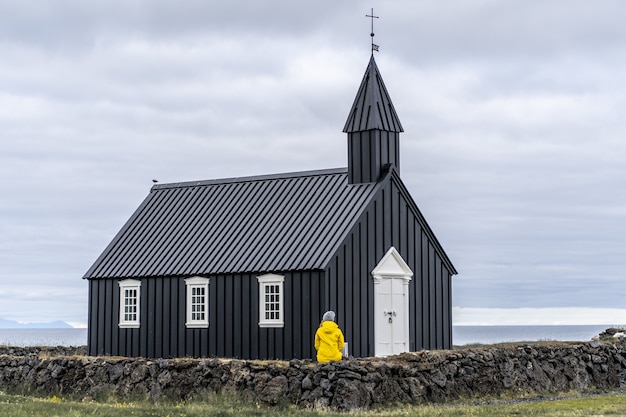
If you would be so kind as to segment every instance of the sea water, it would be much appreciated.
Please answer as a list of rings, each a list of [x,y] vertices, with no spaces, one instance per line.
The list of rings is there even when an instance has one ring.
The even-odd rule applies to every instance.
[[[544,326],[453,326],[453,344],[459,346],[476,343],[488,344],[507,342],[560,341],[588,341],[609,327],[625,327],[622,325],[548,325]],[[82,346],[87,344],[87,329],[82,328],[78,329],[0,329],[0,345],[25,346]]]
[[[598,335],[609,327],[625,327],[622,325],[534,325],[532,326],[453,326],[453,344],[459,346],[476,343],[485,344],[489,344],[509,342],[560,341],[590,341],[593,337]]]
[[[0,329],[0,345],[21,346],[83,346],[87,344],[87,328],[65,328],[63,329]]]

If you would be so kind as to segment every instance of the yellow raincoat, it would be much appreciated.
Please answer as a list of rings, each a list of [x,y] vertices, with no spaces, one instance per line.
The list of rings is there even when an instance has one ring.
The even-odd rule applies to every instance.
[[[317,351],[317,362],[324,363],[331,361],[338,361],[342,359],[342,355],[341,351],[344,346],[344,336],[342,332],[334,321],[323,321],[315,334],[315,348]]]

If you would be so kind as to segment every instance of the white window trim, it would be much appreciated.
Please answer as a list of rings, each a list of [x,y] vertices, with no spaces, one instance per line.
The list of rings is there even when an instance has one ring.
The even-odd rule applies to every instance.
[[[141,296],[141,281],[132,279],[127,279],[118,282],[120,290],[119,311],[119,328],[140,328]],[[125,290],[129,289],[135,289],[137,292],[137,305],[136,320],[125,320]]]
[[[273,274],[268,274],[257,277],[259,284],[259,327],[284,327],[284,314],[285,316],[284,307],[284,276]],[[265,319],[265,284],[271,284],[278,285],[279,289],[279,319]]]
[[[209,328],[209,288],[210,278],[195,277],[185,279],[186,289],[186,328]],[[204,306],[205,308],[204,314],[205,320],[192,320],[192,288],[204,288],[205,300]]]

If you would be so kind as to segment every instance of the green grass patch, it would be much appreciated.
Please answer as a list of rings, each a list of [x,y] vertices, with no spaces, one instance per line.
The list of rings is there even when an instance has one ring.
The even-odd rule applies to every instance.
[[[448,404],[409,406],[397,406],[393,408],[382,408],[369,411],[355,411],[347,413],[319,410],[302,410],[292,406],[272,408],[250,403],[243,403],[235,398],[216,396],[203,401],[184,403],[156,404],[144,402],[77,402],[55,396],[44,398],[4,394],[0,393],[0,415],[4,417],[61,417],[106,417],[128,416],[137,417],[165,417],[248,416],[267,417],[272,416],[337,417],[341,416],[384,417],[416,416],[414,417],[483,416],[496,417],[527,416],[626,416],[626,394],[611,394],[563,399],[546,399],[509,403],[473,404],[469,402],[456,402]]]

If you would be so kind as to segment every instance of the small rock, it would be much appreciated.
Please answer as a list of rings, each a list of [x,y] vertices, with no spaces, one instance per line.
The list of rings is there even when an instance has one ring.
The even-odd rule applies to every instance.
[[[302,381],[301,386],[303,390],[308,390],[312,389],[313,385],[313,383],[309,376],[307,375]]]
[[[259,396],[260,400],[268,404],[275,405],[279,403],[282,399],[286,397],[288,390],[288,380],[285,375],[280,375],[271,379],[262,389]]]

